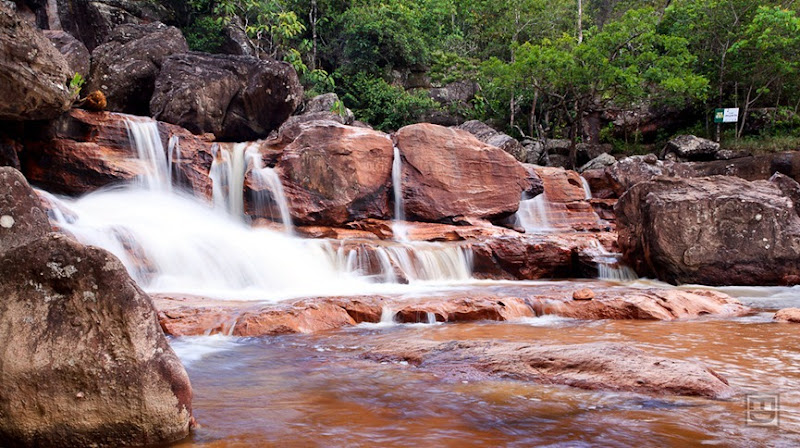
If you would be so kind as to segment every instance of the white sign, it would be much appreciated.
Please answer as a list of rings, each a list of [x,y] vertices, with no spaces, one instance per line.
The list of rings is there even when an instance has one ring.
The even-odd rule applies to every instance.
[[[724,108],[723,123],[738,122],[739,110],[739,108]]]

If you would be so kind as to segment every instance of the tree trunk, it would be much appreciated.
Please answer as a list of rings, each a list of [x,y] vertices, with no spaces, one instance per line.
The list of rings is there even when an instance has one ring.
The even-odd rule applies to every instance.
[[[318,15],[317,4],[317,0],[311,0],[311,9],[309,21],[311,25],[312,31],[312,55],[310,67],[312,71],[316,69],[317,53],[317,25]]]
[[[577,5],[578,9],[577,26],[577,39],[579,44],[582,43],[583,39],[582,22],[582,15],[583,11],[582,6],[582,0],[577,0],[578,4]]]

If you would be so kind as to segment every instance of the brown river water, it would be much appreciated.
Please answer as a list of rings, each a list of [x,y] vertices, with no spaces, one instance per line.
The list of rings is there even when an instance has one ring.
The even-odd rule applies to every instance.
[[[195,389],[194,413],[201,426],[178,447],[275,447],[432,446],[443,447],[498,446],[580,447],[585,446],[779,446],[800,446],[800,325],[772,323],[772,309],[800,305],[800,288],[733,288],[723,289],[757,310],[756,314],[742,318],[722,319],[709,318],[668,322],[652,321],[584,321],[547,317],[514,322],[489,322],[448,324],[364,325],[325,333],[256,338],[202,337],[173,339],[173,345],[186,364]],[[575,388],[501,380],[470,382],[445,382],[433,374],[402,363],[368,361],[362,357],[370,346],[408,337],[434,341],[467,340],[540,341],[546,345],[605,341],[627,343],[655,354],[704,363],[723,375],[742,393],[727,401],[582,390]],[[746,418],[746,394],[779,396],[779,426],[752,426]]]

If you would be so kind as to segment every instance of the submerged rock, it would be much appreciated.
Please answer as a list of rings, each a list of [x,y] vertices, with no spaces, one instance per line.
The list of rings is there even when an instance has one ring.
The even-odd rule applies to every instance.
[[[654,277],[673,283],[695,283],[713,285],[783,285],[800,283],[800,217],[793,201],[780,187],[779,182],[761,181],[750,182],[734,177],[716,177],[689,179],[661,178],[638,184],[621,197],[616,206],[620,247],[624,252],[626,261],[641,275]]]
[[[43,34],[21,19],[4,2],[0,2],[0,94],[4,100],[0,104],[0,120],[40,120],[54,118],[68,109],[72,101],[72,96],[67,84],[72,76],[67,61]]]
[[[94,49],[92,53],[92,64],[91,73],[86,88],[87,93],[98,89],[106,95],[108,103],[108,110],[139,115],[149,115],[149,104],[155,88],[156,79],[166,58],[174,54],[186,53],[189,47],[179,29],[159,23],[143,25],[123,25],[115,28],[106,42]]]
[[[5,198],[0,213],[0,341],[0,446],[138,446],[175,441],[187,436],[190,428],[192,391],[187,374],[159,328],[152,302],[133,281],[119,260],[105,250],[80,244],[63,235],[48,233],[49,225],[34,198],[35,194],[19,173],[8,168],[0,168],[0,198]]]
[[[393,136],[402,158],[402,190],[406,213],[409,218],[424,221],[441,222],[454,221],[462,217],[485,218],[501,218],[514,213],[517,209],[522,193],[532,187],[526,169],[510,155],[498,148],[481,142],[467,132],[423,123],[404,127]]]
[[[155,93],[150,103],[150,112],[156,119],[179,125],[195,133],[212,133],[222,140],[245,141],[265,137],[273,130],[277,129],[299,106],[303,97],[303,89],[296,72],[290,64],[273,60],[264,60],[249,56],[215,55],[200,53],[188,53],[167,58],[156,81]]]
[[[426,341],[402,339],[393,341],[391,345],[373,347],[364,357],[381,362],[401,360],[416,368],[432,372],[447,380],[453,381],[501,378],[547,384],[560,384],[584,389],[626,391],[639,393],[696,396],[720,399],[732,397],[735,391],[722,376],[702,364],[651,355],[643,350],[622,344],[605,342],[584,344],[558,345],[535,345],[511,342],[481,341],[456,341],[441,343]]]

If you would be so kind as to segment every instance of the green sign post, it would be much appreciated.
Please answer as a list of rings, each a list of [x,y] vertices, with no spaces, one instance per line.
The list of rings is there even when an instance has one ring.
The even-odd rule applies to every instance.
[[[723,123],[734,123],[738,122],[739,108],[716,108],[714,115],[714,121],[717,125],[716,140],[718,142],[720,141],[721,125]]]

